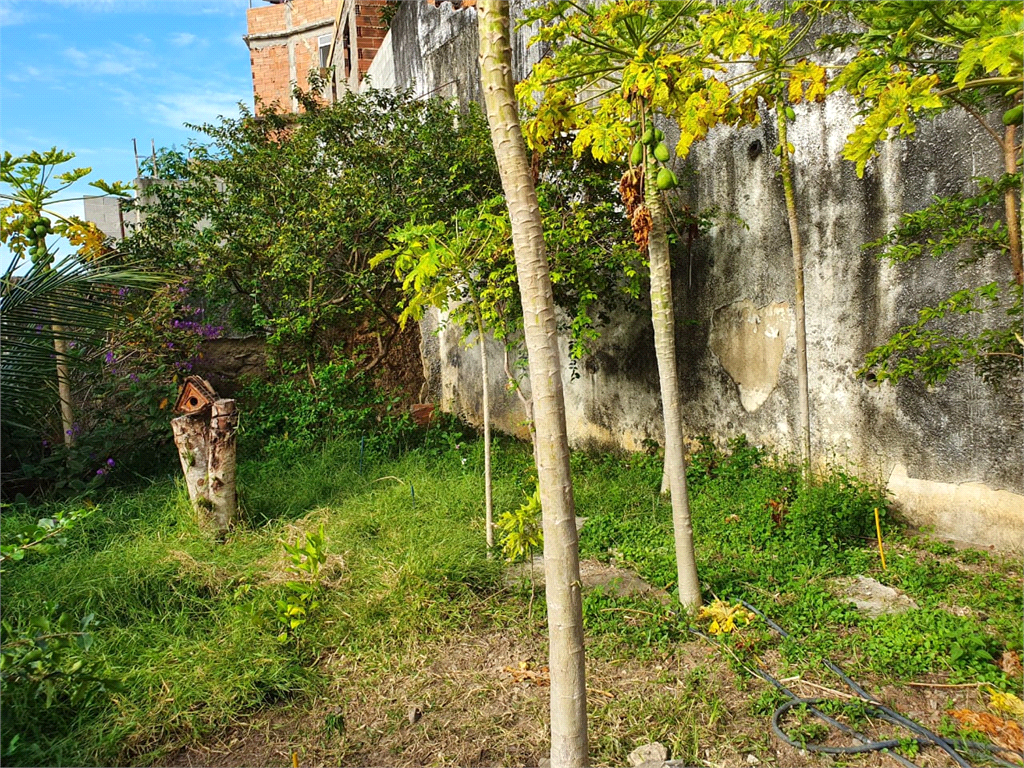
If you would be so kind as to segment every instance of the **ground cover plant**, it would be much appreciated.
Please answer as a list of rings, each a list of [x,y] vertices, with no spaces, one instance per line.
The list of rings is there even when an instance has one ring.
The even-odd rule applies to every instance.
[[[94,677],[118,683],[76,702],[59,684],[48,707],[34,689],[4,674],[4,764],[154,764],[248,765],[287,762],[294,751],[301,764],[534,764],[545,754],[547,687],[544,594],[503,575],[503,563],[486,557],[479,486],[484,450],[454,423],[420,436],[408,452],[351,437],[319,445],[277,440],[239,467],[247,522],[219,546],[193,525],[184,492],[169,480],[96,498],[90,512],[63,534],[64,546],[3,564],[4,632],[17,633],[45,609],[90,619],[91,646],[80,654]],[[837,470],[805,489],[796,467],[740,440],[724,453],[705,441],[689,466],[699,563],[706,585],[705,599],[747,600],[788,629],[793,639],[782,642],[758,620],[706,642],[687,631],[692,622],[666,599],[594,590],[585,592],[591,744],[595,764],[619,765],[637,744],[659,739],[677,760],[734,764],[749,754],[787,764],[825,765],[766,738],[768,717],[779,702],[770,688],[743,669],[762,666],[806,696],[822,694],[811,686],[841,687],[819,663],[830,657],[878,696],[933,727],[955,728],[945,712],[965,705],[984,710],[983,683],[998,691],[1020,690],[1020,671],[1000,662],[1022,649],[1020,563],[985,552],[956,549],[903,530],[874,489]],[[632,569],[657,588],[675,588],[670,506],[659,498],[661,459],[656,455],[576,455],[572,457],[578,510],[587,518],[581,533],[581,557]],[[495,442],[495,509],[513,510],[525,504],[536,486],[529,447],[502,438]],[[919,608],[869,620],[836,595],[833,579],[864,574],[903,590]],[[66,501],[50,508],[6,508],[0,529],[5,545],[28,519],[76,507]],[[792,737],[819,740],[820,721],[796,715],[785,721]],[[882,571],[873,532],[875,507],[881,511],[888,569]],[[301,603],[309,612],[284,632],[280,608]],[[316,548],[315,565],[302,569],[307,547]],[[908,687],[910,682],[969,686],[961,688]]]

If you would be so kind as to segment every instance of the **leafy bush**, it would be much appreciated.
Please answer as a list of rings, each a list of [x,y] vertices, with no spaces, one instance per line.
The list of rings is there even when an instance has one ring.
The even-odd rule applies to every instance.
[[[265,447],[275,438],[299,445],[339,438],[357,438],[370,435],[383,436],[386,443],[397,441],[398,437],[412,431],[411,420],[406,415],[399,416],[394,409],[399,401],[374,387],[368,375],[359,370],[355,361],[342,360],[314,367],[310,372],[296,364],[285,366],[286,377],[276,382],[253,380],[238,395],[244,416],[240,426],[241,438],[252,447]]]

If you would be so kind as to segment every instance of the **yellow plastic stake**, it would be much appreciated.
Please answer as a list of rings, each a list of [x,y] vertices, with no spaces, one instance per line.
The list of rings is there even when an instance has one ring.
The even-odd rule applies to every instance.
[[[876,525],[876,529],[878,541],[878,545],[883,571],[887,571],[882,543],[882,536],[880,528],[880,521],[878,508],[874,508],[874,513]]]
[[[298,768],[299,766],[298,756],[297,752],[292,752],[292,764],[293,768]]]

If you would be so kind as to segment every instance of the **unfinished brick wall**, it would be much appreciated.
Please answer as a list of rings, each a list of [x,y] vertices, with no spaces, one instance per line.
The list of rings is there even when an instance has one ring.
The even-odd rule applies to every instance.
[[[250,56],[254,94],[264,105],[268,106],[276,102],[286,109],[291,105],[291,82],[288,49],[286,45],[277,45],[251,51]]]
[[[305,88],[309,71],[320,66],[319,38],[324,35],[337,35],[334,57],[336,90],[357,89],[388,31],[381,18],[381,9],[388,4],[388,0],[290,0],[286,3],[257,5],[247,11],[248,33],[246,38],[250,51],[254,95],[266,105],[277,102],[285,109],[293,108],[292,89],[295,81]],[[336,28],[335,21],[340,18],[340,23]]]

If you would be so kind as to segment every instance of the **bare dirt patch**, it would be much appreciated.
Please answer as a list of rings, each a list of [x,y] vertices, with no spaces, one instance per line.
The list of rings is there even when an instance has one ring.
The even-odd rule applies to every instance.
[[[208,742],[179,750],[161,764],[171,766],[255,766],[290,765],[294,753],[302,766],[361,765],[418,766],[536,766],[547,755],[547,712],[549,691],[546,672],[546,647],[542,638],[509,630],[427,644],[414,642],[392,659],[331,654],[321,658],[321,669],[332,681],[319,698],[257,713]],[[749,765],[830,766],[837,763],[830,756],[792,748],[770,735],[769,714],[752,714],[751,702],[768,687],[760,681],[737,677],[718,648],[695,640],[640,662],[627,656],[588,661],[588,697],[593,765],[624,765],[629,752],[645,742],[658,741],[668,746],[670,758],[688,765],[725,766]],[[979,688],[874,686],[872,680],[862,680],[884,703],[935,729],[949,708],[985,708]],[[791,679],[786,684],[803,697],[830,696],[822,687],[846,691],[826,674],[813,680]],[[844,757],[847,765],[894,766],[893,758],[878,753]],[[914,759],[921,767],[954,765],[947,755],[930,747]],[[885,723],[869,722],[857,726],[871,737],[891,737],[895,731]],[[821,742],[836,747],[850,743],[843,735],[833,732]]]

